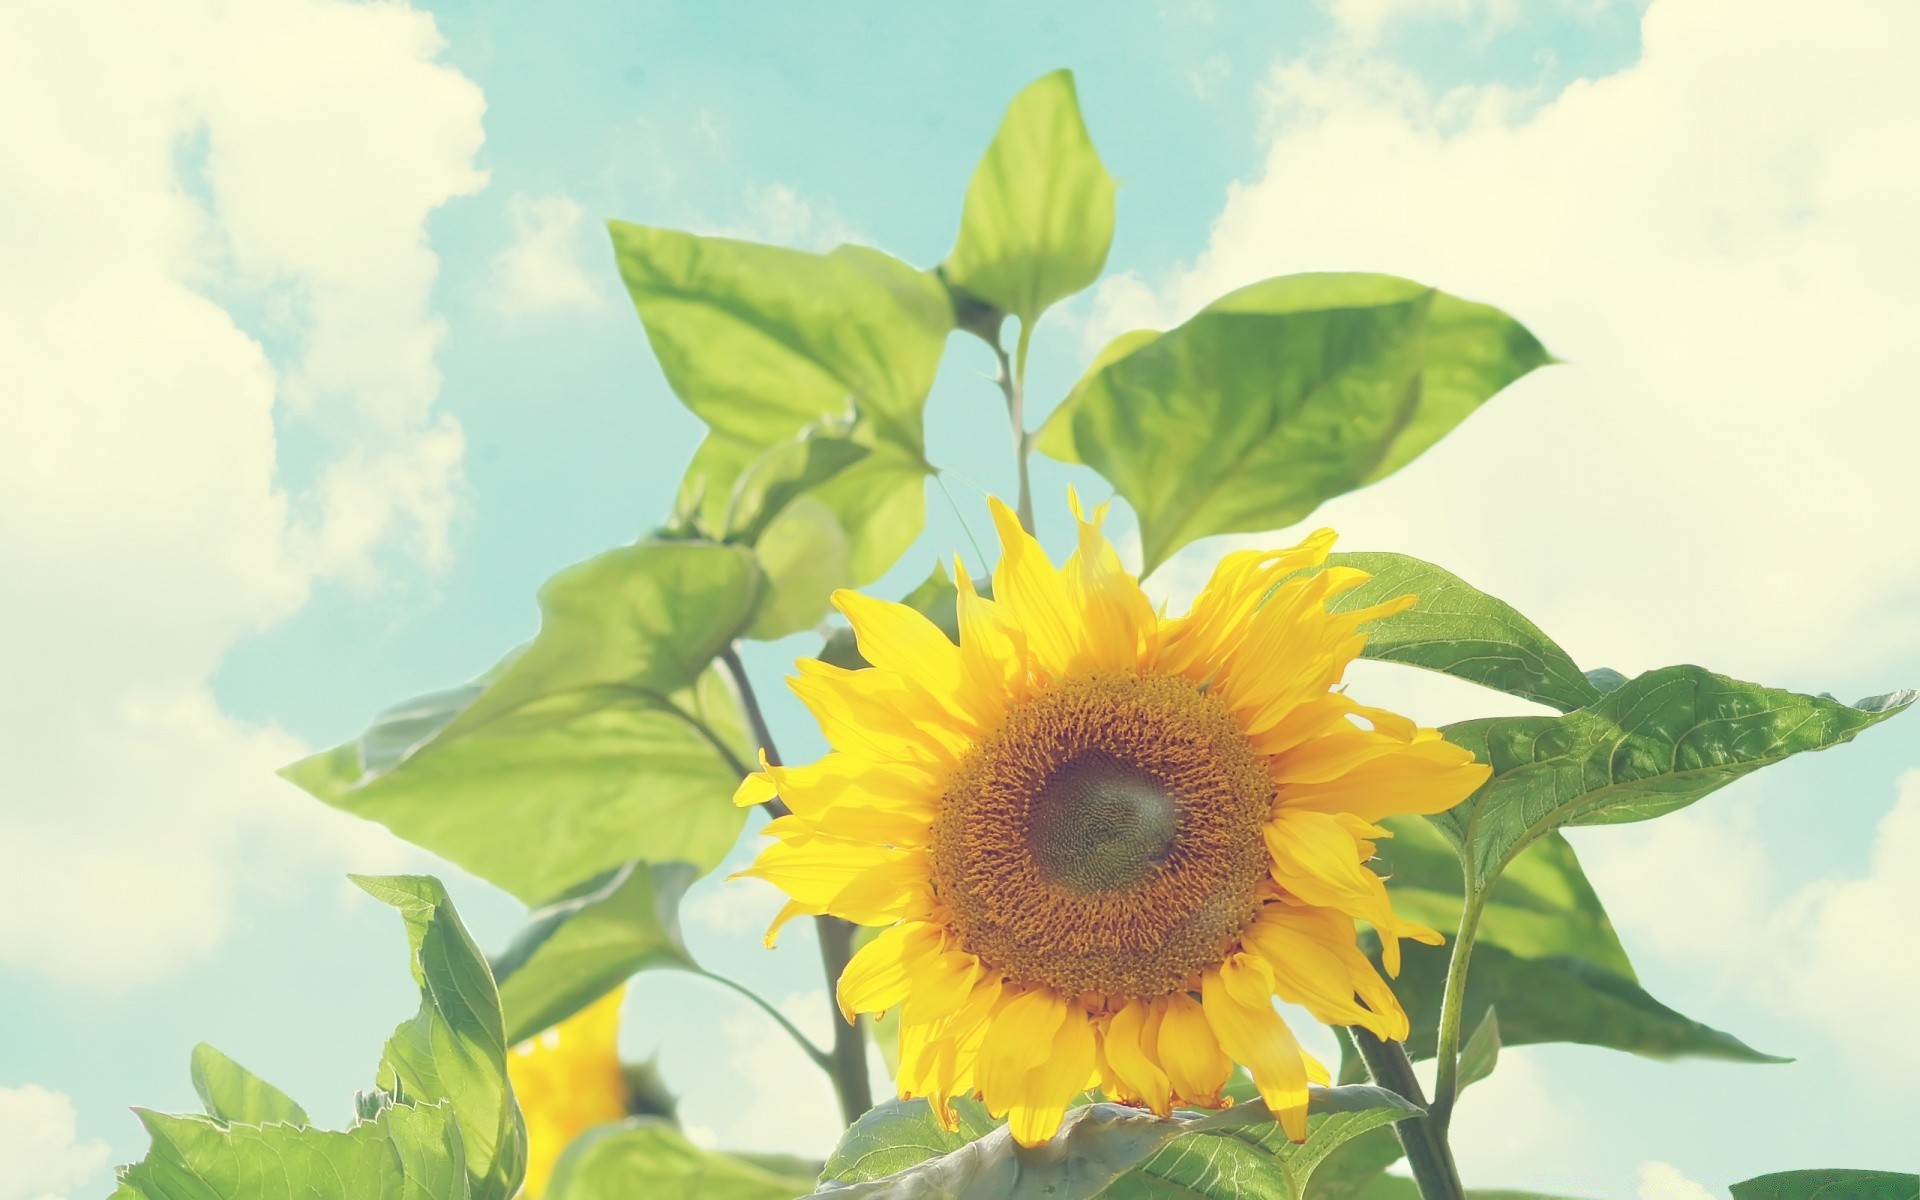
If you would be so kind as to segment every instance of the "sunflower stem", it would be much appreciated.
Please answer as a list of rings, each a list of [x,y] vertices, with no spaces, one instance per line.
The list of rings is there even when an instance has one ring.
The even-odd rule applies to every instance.
[[[1459,1049],[1469,961],[1487,890],[1471,889],[1463,904],[1459,925],[1451,949],[1437,1032],[1435,1092],[1431,1119],[1442,1136],[1446,1134],[1458,1093]]]
[[[825,976],[834,1034],[831,1055],[810,1054],[832,1080],[845,1123],[850,1126],[872,1107],[872,1093],[868,1070],[866,1038],[860,1026],[842,1019],[835,996],[840,977],[852,955],[853,925],[840,918],[824,914],[814,917]],[[749,722],[750,730],[770,765],[783,765],[752,684],[735,647],[730,644],[719,656],[734,684]],[[777,795],[762,805],[776,817],[790,815],[790,809]],[[789,1032],[800,1038],[798,1031],[788,1024]],[[800,1039],[812,1050],[811,1042]],[[785,1017],[773,1014],[784,1023]]]
[[[1428,1115],[1397,1122],[1393,1127],[1401,1143],[1423,1200],[1465,1200],[1465,1194],[1444,1133]],[[1382,1040],[1360,1026],[1345,1029],[1377,1084],[1424,1108],[1427,1104],[1402,1042]]]
[[[999,374],[996,380],[1005,398],[1013,434],[1018,483],[1016,513],[1023,528],[1030,534],[1036,533],[1030,481],[1029,462],[1033,440],[1024,423],[1024,371],[1029,331],[1023,322],[1019,338],[1017,367],[997,338],[991,344],[999,364]]]

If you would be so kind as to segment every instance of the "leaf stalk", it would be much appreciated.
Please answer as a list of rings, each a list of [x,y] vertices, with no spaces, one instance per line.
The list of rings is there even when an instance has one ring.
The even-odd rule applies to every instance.
[[[1489,888],[1470,888],[1463,901],[1459,925],[1451,949],[1437,1031],[1435,1092],[1431,1120],[1444,1138],[1458,1094],[1459,1051],[1469,960]]]

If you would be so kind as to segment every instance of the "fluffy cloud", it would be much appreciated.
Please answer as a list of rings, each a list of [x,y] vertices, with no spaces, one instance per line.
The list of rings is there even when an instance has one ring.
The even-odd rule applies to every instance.
[[[501,311],[511,315],[540,312],[592,310],[606,301],[583,265],[581,247],[585,225],[583,208],[566,195],[536,196],[517,193],[509,199],[508,213],[514,228],[514,241],[494,259],[495,283],[494,303]]]
[[[1713,1193],[1672,1166],[1661,1162],[1649,1162],[1642,1165],[1639,1176],[1639,1200],[1715,1200]]]
[[[257,863],[264,876],[359,835],[274,781],[270,770],[300,749],[285,734],[231,720],[210,698],[206,682],[234,641],[296,611],[316,581],[374,574],[384,547],[430,566],[442,560],[460,482],[461,431],[434,408],[441,323],[428,306],[438,262],[425,241],[425,218],[450,198],[477,190],[482,96],[470,81],[435,60],[442,45],[430,17],[402,6],[295,0],[236,5],[181,0],[166,4],[12,4],[0,13],[0,395],[0,575],[25,584],[0,592],[0,622],[21,635],[0,640],[0,753],[10,765],[0,835],[15,866],[0,877],[0,965],[73,979],[124,978],[207,947],[224,931],[238,847],[258,834],[282,847]],[[297,475],[284,465],[283,433],[298,436]]]
[[[0,1200],[63,1200],[69,1193],[89,1184],[105,1165],[111,1150],[103,1141],[78,1141],[75,1109],[66,1095],[32,1085],[15,1088],[0,1087]]]
[[[1434,95],[1405,71],[1343,50],[1281,65],[1270,78],[1272,140],[1260,175],[1232,188],[1201,255],[1166,279],[1116,278],[1096,298],[1098,332],[1174,322],[1228,289],[1271,274],[1314,269],[1369,269],[1396,272],[1508,308],[1569,362],[1524,381],[1410,469],[1319,514],[1359,545],[1398,548],[1443,561],[1536,617],[1587,663],[1628,669],[1698,658],[1728,672],[1783,678],[1863,667],[1919,646],[1920,531],[1887,483],[1907,476],[1920,425],[1905,344],[1920,320],[1920,171],[1885,148],[1906,143],[1920,87],[1904,56],[1920,36],[1920,10],[1895,0],[1844,6],[1812,22],[1792,0],[1657,0],[1644,15],[1644,55],[1631,68],[1539,98],[1488,86]]]

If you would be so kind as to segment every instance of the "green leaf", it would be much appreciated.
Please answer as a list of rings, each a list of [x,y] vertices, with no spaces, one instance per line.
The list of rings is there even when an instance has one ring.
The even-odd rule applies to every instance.
[[[1418,595],[1419,603],[1410,610],[1368,623],[1364,657],[1414,666],[1444,673],[1565,711],[1586,707],[1600,699],[1601,693],[1566,652],[1519,612],[1439,567],[1405,555],[1390,553],[1342,553],[1329,556],[1328,564],[1367,570],[1373,578],[1328,603],[1330,612],[1352,611],[1408,594]]]
[[[833,511],[814,496],[802,495],[793,500],[773,519],[757,548],[759,563],[768,583],[767,596],[746,636],[770,641],[815,626],[828,614],[832,592],[851,583],[851,546],[844,528]]]
[[[507,1043],[516,1044],[580,1011],[638,971],[659,967],[690,968],[695,964],[681,937],[677,907],[696,874],[691,865],[629,863],[583,894],[539,909],[492,965],[504,1011]]]
[[[1592,706],[1563,716],[1492,718],[1447,726],[1445,736],[1493,767],[1493,777],[1458,807],[1430,818],[1460,850],[1473,889],[1485,888],[1518,853],[1551,831],[1566,826],[1643,821],[1682,808],[1750,772],[1799,753],[1839,744],[1912,704],[1916,692],[1900,692],[1851,705],[1733,680],[1692,665],[1650,671],[1608,693]]]
[[[954,319],[940,280],[870,248],[843,246],[826,255],[616,222],[609,225],[617,262],[663,372],[676,395],[711,428],[689,469],[683,496],[697,495],[701,527],[713,532],[725,528],[737,479],[769,451],[823,420],[853,419],[848,437],[871,453],[815,484],[811,493],[836,513],[850,541],[852,584],[878,578],[907,547],[924,524],[924,403]]]
[[[1458,1087],[1463,1090],[1472,1084],[1490,1076],[1496,1068],[1501,1042],[1500,1030],[1495,1008],[1489,1007],[1481,1021],[1469,1036],[1461,1051],[1459,1062]]]
[[[1362,1191],[1351,1194],[1351,1200],[1420,1200],[1419,1188],[1410,1177],[1394,1175],[1382,1175]],[[1568,1198],[1527,1191],[1504,1189],[1467,1189],[1464,1194],[1467,1200],[1571,1200]],[[1349,1200],[1344,1195],[1340,1200]]]
[[[736,478],[720,533],[726,540],[750,545],[760,541],[769,524],[795,500],[816,489],[868,457],[871,451],[851,438],[849,421],[822,420],[808,425],[795,436],[771,447]]]
[[[261,1125],[272,1123],[306,1126],[310,1123],[305,1111],[288,1096],[209,1044],[201,1043],[191,1052],[191,1080],[209,1116],[218,1122]]]
[[[1772,1173],[1732,1185],[1733,1200],[1915,1200],[1920,1197],[1920,1175],[1910,1173],[1848,1169],[1817,1169]]]
[[[674,1200],[789,1200],[813,1188],[811,1178],[777,1173],[738,1156],[702,1149],[689,1143],[673,1125],[653,1118],[634,1118],[622,1123],[592,1129],[575,1139],[557,1163],[544,1200],[637,1200],[642,1197],[670,1197]]]
[[[282,774],[328,804],[382,823],[399,835],[538,905],[630,860],[715,865],[732,846],[745,817],[729,800],[750,755],[737,700],[708,664],[754,617],[765,585],[750,549],[696,541],[651,541],[611,551],[560,573],[541,591],[542,628],[534,640],[472,684],[412,701],[382,715],[360,738],[290,766]]]
[[[1791,1061],[1759,1052],[1732,1035],[1694,1021],[1660,1003],[1633,982],[1574,957],[1522,958],[1493,943],[1479,942],[1474,948],[1462,1012],[1499,1011],[1499,1040],[1506,1046],[1562,1042],[1595,1045],[1657,1059],[1689,1057],[1752,1063]],[[1406,1049],[1415,1058],[1432,1058],[1450,948],[1403,943],[1403,967],[1394,987],[1413,1025]]]
[[[507,1046],[500,1003],[489,964],[460,921],[440,881],[426,876],[351,877],[363,890],[400,911],[412,951],[411,972],[422,993],[419,1012],[395,1030],[382,1055],[377,1082],[382,1089],[413,1104],[449,1102],[458,1121],[467,1170],[479,1197],[510,1197],[525,1170],[525,1128],[509,1086],[506,1065]]]
[[[115,1200],[466,1200],[471,1194],[463,1168],[460,1132],[449,1105],[386,1108],[379,1116],[340,1133],[290,1125],[226,1125],[198,1116],[173,1116],[135,1110],[153,1141],[145,1160],[121,1169]]]
[[[1008,1132],[971,1101],[956,1105],[962,1128],[953,1134],[942,1130],[924,1101],[888,1101],[855,1123],[825,1167],[820,1197],[854,1200],[1066,1200],[1095,1196],[1295,1197],[1305,1182],[1315,1166],[1346,1139],[1420,1111],[1396,1095],[1370,1086],[1313,1090],[1308,1142],[1293,1146],[1257,1098],[1216,1114],[1180,1114],[1168,1121],[1122,1105],[1100,1103],[1071,1108],[1057,1138],[1037,1151],[1017,1151]]]
[[[1094,283],[1103,269],[1114,232],[1116,184],[1098,157],[1082,118],[1071,71],[1059,70],[1037,79],[1015,97],[967,190],[957,242],[941,269],[949,284],[996,308],[1017,315],[1023,323],[1022,340],[1046,308]]]
[[[1231,293],[1157,339],[1129,333],[1130,352],[1111,353],[1050,417],[1037,445],[1050,456],[1094,467],[1130,502],[1139,519],[1146,572],[1195,538],[1219,533],[1276,529],[1303,519],[1325,500],[1377,480],[1416,456],[1501,388],[1551,360],[1532,335],[1505,315],[1400,278],[1362,274],[1304,274],[1271,279]]]

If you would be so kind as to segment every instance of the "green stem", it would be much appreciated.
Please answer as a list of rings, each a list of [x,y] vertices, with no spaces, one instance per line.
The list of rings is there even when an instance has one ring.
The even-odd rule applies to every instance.
[[[798,1029],[794,1023],[762,996],[737,981],[702,968],[694,968],[693,973],[700,977],[721,984],[749,1000],[775,1021],[796,1043],[811,1060],[824,1071],[832,1074],[833,1062],[829,1055]]]
[[[1464,1191],[1445,1136],[1429,1115],[1400,1121],[1394,1125],[1423,1200],[1464,1200]],[[1362,1027],[1349,1027],[1346,1031],[1377,1084],[1424,1108],[1426,1104],[1403,1043],[1381,1040]]]
[[[872,1107],[872,1094],[867,1063],[867,1047],[864,1033],[857,1023],[847,1022],[841,1017],[835,995],[840,977],[852,955],[853,925],[837,916],[821,915],[814,917],[825,975],[834,1034],[832,1052],[814,1059],[832,1078],[844,1120],[849,1126]],[[735,646],[728,646],[719,657],[733,680],[754,737],[771,765],[783,765],[754,690]],[[762,805],[777,817],[791,814],[788,807],[777,795]]]
[[[1029,468],[1029,460],[1033,440],[1024,424],[1024,369],[1028,336],[1024,323],[1019,340],[1019,362],[1017,367],[997,340],[991,344],[999,364],[998,384],[1005,398],[1013,434],[1018,483],[1016,513],[1023,528],[1030,534],[1035,532]]]
[[[1459,1051],[1468,967],[1473,944],[1487,893],[1487,889],[1470,889],[1463,905],[1459,925],[1451,950],[1438,1026],[1435,1091],[1432,1120],[1444,1137],[1458,1094]]]

